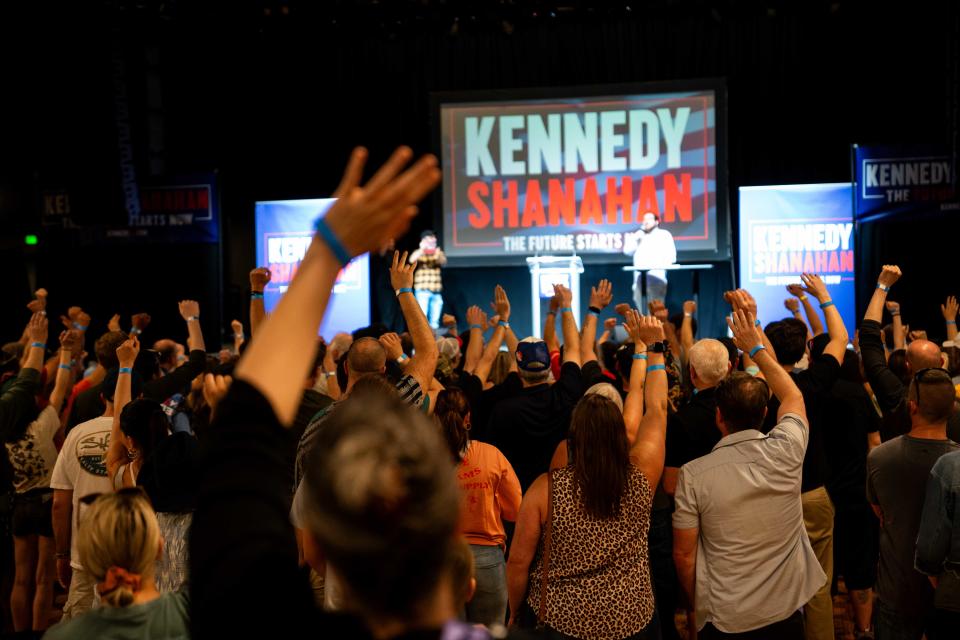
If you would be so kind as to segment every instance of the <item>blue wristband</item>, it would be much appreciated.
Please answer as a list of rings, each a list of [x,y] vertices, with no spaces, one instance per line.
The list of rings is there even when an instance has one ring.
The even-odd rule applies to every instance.
[[[647,360],[648,358],[646,354],[644,353],[634,353],[631,357],[635,360]]]
[[[59,364],[58,367],[59,369],[68,370],[68,371],[73,369],[71,365],[63,364]]]
[[[654,365],[650,365],[646,368],[647,373],[660,370],[665,371],[666,369],[665,365],[663,364],[656,364]]]
[[[129,333],[134,336],[139,335],[143,332],[142,331],[136,327],[132,327]]]
[[[591,315],[598,318],[600,314],[592,310],[588,310],[588,315]]]
[[[559,310],[559,311],[561,314],[566,312],[570,312],[572,313],[573,311],[571,307],[564,307]]]
[[[501,320],[498,322],[498,326],[504,327],[505,328],[509,328],[510,326],[509,322],[508,322]]]
[[[752,359],[760,350],[765,350],[765,346],[761,345],[756,346],[749,351],[749,355]]]
[[[403,293],[409,293],[413,294],[414,293],[414,289],[409,287],[402,287],[404,288],[399,288],[396,292],[398,296]]]
[[[346,266],[351,260],[350,254],[326,223],[323,218],[319,218],[315,223],[315,229],[320,236],[342,266]]]
[[[946,324],[952,325],[956,325],[958,323],[954,320],[948,320],[947,319]]]
[[[755,319],[755,326],[761,326],[761,322],[759,318]]]
[[[79,322],[72,322],[74,329],[81,331],[86,331],[88,327],[79,323]]]
[[[820,304],[820,309],[825,309],[831,306],[834,306],[834,302],[832,300]]]
[[[31,348],[35,348],[46,349],[46,344],[41,342],[34,342],[30,344]]]
[[[120,367],[118,371],[118,375],[127,374],[131,374],[132,372],[132,368],[128,367]]]
[[[876,286],[876,288],[881,290],[885,292],[889,292],[890,288],[879,283]]]
[[[476,329],[483,330],[483,327],[479,324],[471,324],[470,326],[469,324],[469,329]]]
[[[250,296],[252,300],[253,299],[264,299],[264,293],[262,292],[251,292]]]

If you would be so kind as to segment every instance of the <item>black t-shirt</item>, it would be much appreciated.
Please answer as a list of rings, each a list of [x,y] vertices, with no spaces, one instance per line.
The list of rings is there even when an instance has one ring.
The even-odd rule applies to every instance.
[[[825,428],[823,412],[824,399],[837,381],[840,371],[840,363],[832,356],[825,354],[818,359],[811,361],[807,369],[800,371],[794,371],[790,374],[803,396],[809,427],[809,438],[803,464],[801,491],[806,492],[824,486],[827,475],[827,466],[823,442],[823,433]],[[767,433],[777,424],[776,418],[780,404],[778,399],[773,395],[769,404],[763,431]]]
[[[567,436],[572,410],[584,392],[580,366],[574,363],[563,363],[558,381],[552,385],[544,384],[522,389],[514,397],[501,401],[492,408],[488,426],[489,441],[500,450],[512,465],[524,492],[537,477],[548,470],[550,461],[557,446]]]
[[[104,415],[105,406],[100,396],[101,394],[102,382],[78,394],[74,402],[68,421],[66,429],[66,433],[75,426]]]
[[[693,395],[687,403],[680,407],[677,412],[669,415],[667,423],[665,466],[678,468],[690,461],[710,453],[722,436],[716,425],[716,404],[715,388],[704,389]]]
[[[479,379],[476,375],[464,373],[459,377],[459,386],[470,402],[472,427],[470,437],[476,440],[490,443],[490,438],[487,429],[491,410],[500,402],[514,396],[524,388],[517,372],[510,372],[502,383],[485,390]]]
[[[867,434],[879,431],[880,419],[867,392],[861,384],[840,378],[823,398],[823,421],[825,425],[823,439],[827,470],[825,484],[832,500],[839,506],[849,506],[866,505],[865,489],[866,483],[866,458],[868,451]]]

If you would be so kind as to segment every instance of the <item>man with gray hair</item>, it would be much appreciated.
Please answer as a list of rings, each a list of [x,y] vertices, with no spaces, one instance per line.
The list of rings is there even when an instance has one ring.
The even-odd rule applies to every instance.
[[[489,424],[490,443],[497,447],[510,462],[516,472],[524,492],[538,476],[548,471],[551,457],[558,445],[567,436],[572,410],[583,393],[580,353],[580,338],[571,306],[572,292],[564,286],[555,284],[555,290],[561,301],[562,330],[564,341],[563,360],[560,376],[554,384],[549,384],[550,356],[546,342],[537,338],[526,338],[518,344],[515,356],[523,388],[518,394],[497,404],[492,409]]]

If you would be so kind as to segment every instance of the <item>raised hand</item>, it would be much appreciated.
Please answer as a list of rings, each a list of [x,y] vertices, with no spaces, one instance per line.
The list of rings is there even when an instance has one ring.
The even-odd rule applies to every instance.
[[[926,340],[928,339],[926,330],[912,330],[908,332],[908,337],[910,341],[921,340]]]
[[[948,296],[945,303],[941,305],[941,311],[946,322],[956,321],[959,307],[956,296]]]
[[[359,185],[368,153],[364,147],[356,147],[352,152],[340,182],[336,189],[331,196],[334,198],[340,198],[348,194]]]
[[[119,366],[127,368],[132,367],[140,350],[140,345],[138,337],[134,336],[124,342],[117,348],[116,352],[119,362]]]
[[[35,312],[29,321],[27,327],[27,336],[32,343],[41,343],[46,344],[48,336],[48,321],[45,312]]]
[[[269,269],[262,267],[258,267],[250,271],[249,276],[250,285],[252,291],[262,293],[265,287],[271,280],[271,273]]]
[[[501,317],[497,314],[489,316],[489,320],[485,326],[490,329],[495,329],[498,325]],[[484,318],[487,319],[487,315],[484,311]]]
[[[131,316],[131,323],[133,328],[141,332],[147,328],[151,321],[151,316],[146,313],[139,313]]]
[[[757,314],[757,305],[756,301],[750,293],[744,289],[739,289],[732,291],[724,292],[724,298],[731,306],[734,311],[738,310],[742,310],[752,315],[756,318]]]
[[[902,273],[899,267],[895,265],[883,265],[882,270],[878,278],[878,284],[888,288],[893,286],[898,281],[902,275]]]
[[[389,332],[380,336],[379,341],[384,349],[389,360],[395,360],[400,357],[403,353],[401,340],[398,334]]]
[[[122,331],[120,323],[120,314],[114,314],[108,322],[108,330],[112,332]]]
[[[763,344],[763,337],[761,328],[755,325],[755,316],[752,314],[741,309],[736,309],[727,319],[727,323],[733,333],[733,339],[735,344],[741,351],[749,353],[755,347]]]
[[[497,316],[499,316],[499,321],[508,322],[511,312],[511,305],[505,289],[499,284],[495,287],[494,294],[494,300],[493,307]]]
[[[483,313],[479,306],[473,305],[468,308],[466,314],[467,323],[470,327],[479,326],[482,331],[486,329],[486,324],[484,316],[483,318]]]
[[[35,292],[35,299],[31,301],[27,304],[27,308],[33,313],[42,312],[46,311],[48,293],[45,289],[41,288]]]
[[[803,289],[822,303],[830,299],[830,294],[825,284],[819,275],[813,274],[805,273],[800,276],[804,285]]]
[[[568,288],[561,284],[555,284],[554,287],[555,293],[559,298],[561,302],[562,308],[570,307],[572,304],[572,291]]]
[[[390,275],[391,285],[395,290],[405,288],[413,288],[414,273],[417,263],[408,263],[408,254],[405,250],[402,254],[395,250],[392,264],[390,270]]]
[[[596,286],[591,288],[590,307],[598,308],[602,310],[612,301],[612,285],[609,280],[603,279]]]
[[[79,321],[80,317],[83,312],[80,306],[73,306],[68,309],[66,316],[62,315],[61,314],[60,319],[65,328],[70,329],[74,329],[74,323]]]
[[[784,305],[787,310],[795,314],[799,312],[800,304],[798,298],[789,298],[784,300]]]
[[[617,322],[617,318],[608,318],[604,320],[604,330],[612,332],[616,328]]]
[[[554,314],[559,310],[560,306],[560,299],[556,294],[550,298],[549,307],[549,311]]]
[[[72,354],[72,357],[76,356],[82,345],[81,333],[76,330],[65,330],[60,333],[59,340],[61,349]]]
[[[627,309],[623,315],[624,319],[623,326],[628,335],[628,340],[637,345],[643,345],[645,349],[645,344],[640,335],[640,320],[642,317],[637,310]]]
[[[456,316],[449,314],[442,314],[441,325],[445,327],[456,327],[457,323]]]
[[[790,284],[786,286],[786,290],[793,296],[799,298],[804,295],[804,290],[802,284]]]
[[[684,314],[688,314],[692,315],[692,314],[696,313],[697,307],[697,303],[692,300],[688,300],[683,303],[683,310]]]
[[[644,344],[648,345],[664,340],[664,333],[663,324],[658,318],[651,316],[639,316],[638,312],[634,311],[638,316],[638,325],[637,334],[639,338]]]
[[[653,300],[648,303],[648,307],[650,314],[662,322],[666,322],[668,320],[669,314],[668,310],[662,300]]]
[[[897,302],[889,300],[885,302],[885,307],[891,315],[898,315],[900,312],[900,304]]]
[[[397,237],[406,231],[417,210],[416,204],[439,183],[441,175],[434,156],[427,154],[403,172],[414,154],[408,147],[399,147],[390,158],[364,186],[359,185],[366,154],[363,149],[356,149],[350,159],[338,192],[342,189],[343,193],[324,217],[324,221],[350,255],[355,256],[381,247],[390,239]]]
[[[180,315],[184,320],[189,321],[198,318],[200,314],[200,308],[198,302],[191,300],[183,300],[178,303]]]
[[[618,303],[614,309],[616,314],[620,315],[622,317],[626,318],[627,313],[632,310],[631,306],[627,303]]]
[[[211,407],[211,411],[215,411],[219,402],[226,394],[229,389],[232,379],[230,376],[226,376],[207,374],[204,376],[203,389],[203,396],[207,404]]]

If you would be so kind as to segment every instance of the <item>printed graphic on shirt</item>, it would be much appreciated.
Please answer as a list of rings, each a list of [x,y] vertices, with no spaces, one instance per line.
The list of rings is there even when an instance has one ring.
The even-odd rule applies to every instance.
[[[103,477],[107,477],[107,470],[105,464],[105,458],[109,445],[110,431],[103,431],[94,433],[77,441],[76,448],[76,456],[82,469],[90,474]]]
[[[33,434],[27,433],[22,439],[15,443],[6,444],[9,459],[14,470],[14,485],[18,487],[38,478],[45,474],[45,462]]]

